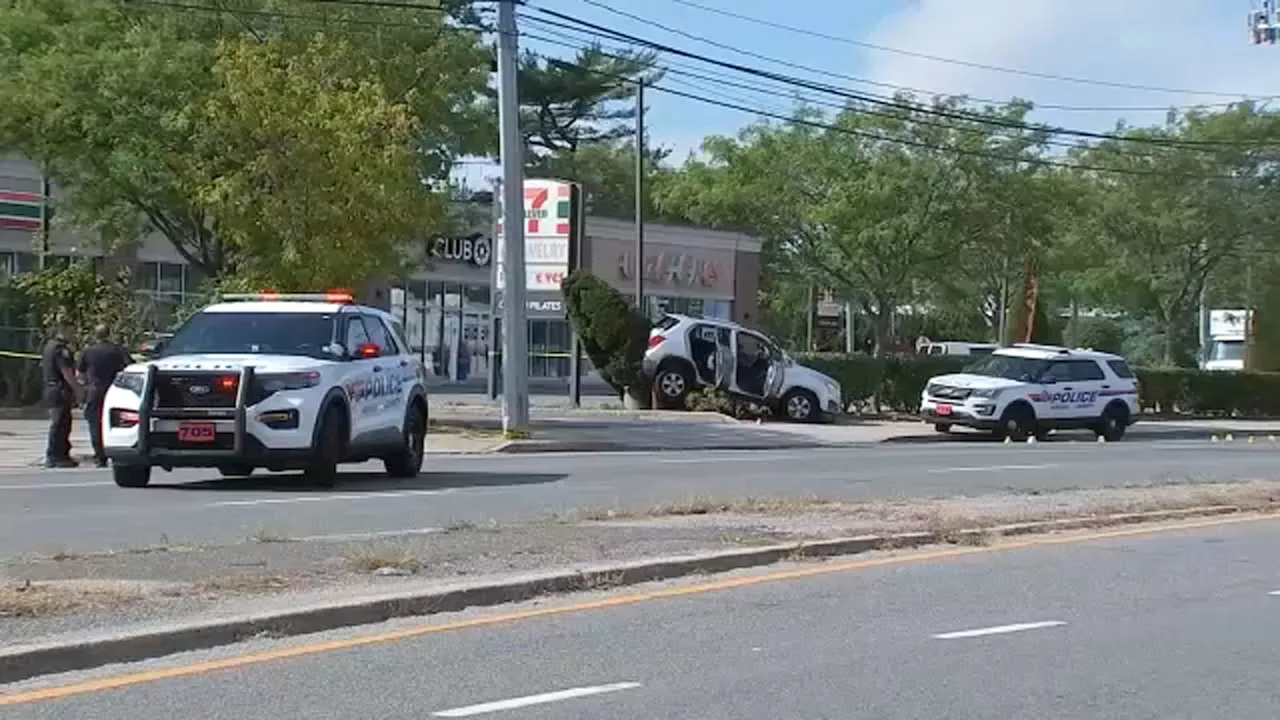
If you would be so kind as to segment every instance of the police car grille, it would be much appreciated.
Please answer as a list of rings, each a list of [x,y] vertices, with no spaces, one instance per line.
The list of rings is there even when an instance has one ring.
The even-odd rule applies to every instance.
[[[158,373],[156,380],[156,408],[229,408],[235,406],[235,394],[231,392],[219,391],[216,385],[217,374],[209,373]]]
[[[936,385],[930,384],[927,391],[931,397],[940,399],[955,400],[963,400],[969,397],[971,393],[970,389],[957,388],[941,385]]]

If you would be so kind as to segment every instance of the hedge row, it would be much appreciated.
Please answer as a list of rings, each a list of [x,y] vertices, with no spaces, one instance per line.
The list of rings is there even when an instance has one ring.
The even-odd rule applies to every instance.
[[[1140,398],[1145,411],[1166,414],[1189,414],[1211,416],[1280,417],[1280,373],[1228,372],[1209,372],[1193,369],[1133,368],[1140,382]],[[795,356],[797,361],[831,376],[841,384],[845,405],[867,410],[912,413],[918,410],[920,395],[929,378],[942,374],[960,371],[976,358],[955,356],[921,356],[905,355],[874,358],[869,356],[826,353],[803,353]]]

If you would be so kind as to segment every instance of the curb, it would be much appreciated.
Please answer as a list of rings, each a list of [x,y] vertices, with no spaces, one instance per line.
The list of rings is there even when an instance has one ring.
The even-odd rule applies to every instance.
[[[655,450],[638,447],[633,443],[608,440],[554,440],[540,441],[535,439],[506,441],[484,452],[488,454],[527,454],[581,452],[612,453],[651,453]],[[826,443],[799,439],[782,443],[763,443],[749,439],[735,439],[731,440],[702,442],[692,447],[662,447],[661,452],[738,451],[769,451],[839,447]]]
[[[48,642],[0,648],[0,686],[40,676],[88,669],[110,664],[135,662],[172,654],[229,645],[257,637],[281,638],[384,622],[391,619],[461,611],[465,609],[526,601],[547,595],[622,586],[765,566],[805,558],[820,558],[940,544],[979,544],[992,537],[1004,537],[1202,517],[1233,515],[1247,511],[1237,506],[1207,506],[1187,509],[1073,518],[951,531],[870,535],[712,552],[540,573],[498,582],[457,586],[442,590],[389,593],[340,602],[324,603],[285,611],[200,622],[180,623],[164,628],[110,634],[69,643]]]

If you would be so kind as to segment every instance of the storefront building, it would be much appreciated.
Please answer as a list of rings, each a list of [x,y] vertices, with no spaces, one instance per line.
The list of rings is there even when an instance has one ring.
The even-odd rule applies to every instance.
[[[476,232],[467,237],[443,239],[435,243],[433,261],[410,281],[389,291],[391,313],[402,319],[408,341],[440,383],[485,383],[494,348],[490,333],[494,246],[491,232]],[[671,312],[734,320],[750,326],[757,312],[761,242],[740,233],[662,224],[646,224],[643,270],[647,310],[652,317]],[[538,379],[566,378],[570,375],[570,332],[561,295],[553,278],[535,278],[528,293],[529,376]],[[635,236],[632,222],[588,216],[585,221],[584,266],[625,294],[635,294]]]

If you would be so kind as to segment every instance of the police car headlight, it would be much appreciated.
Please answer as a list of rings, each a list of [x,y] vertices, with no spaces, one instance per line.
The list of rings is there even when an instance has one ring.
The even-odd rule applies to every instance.
[[[972,391],[971,396],[975,398],[986,399],[993,399],[999,396],[1001,389],[978,389]]]
[[[306,372],[258,375],[256,379],[267,394],[289,390],[298,390],[316,387],[320,382],[320,373],[315,371]]]
[[[145,378],[141,373],[121,372],[114,379],[112,385],[115,387],[129,390],[139,395],[142,394]]]

